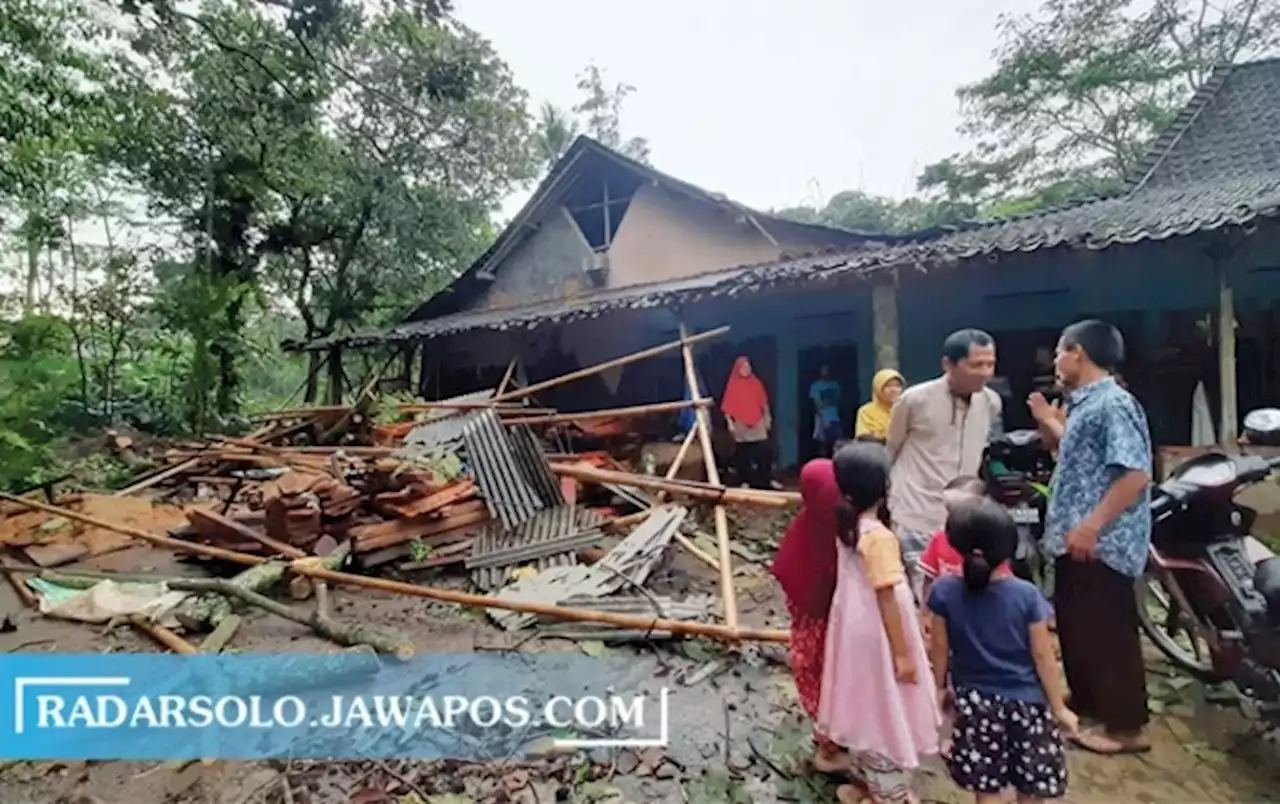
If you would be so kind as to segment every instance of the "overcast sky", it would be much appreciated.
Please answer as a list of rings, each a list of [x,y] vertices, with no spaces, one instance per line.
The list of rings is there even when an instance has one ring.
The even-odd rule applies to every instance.
[[[576,75],[593,60],[612,82],[623,81],[636,87],[623,112],[623,136],[644,136],[650,141],[652,163],[663,171],[759,209],[820,201],[845,188],[898,197],[911,194],[920,168],[967,146],[955,129],[959,120],[955,89],[990,72],[998,14],[1035,11],[1039,0],[655,0],[644,2],[592,0],[454,0],[458,17],[490,39],[538,106],[545,100],[567,108],[577,102]]]

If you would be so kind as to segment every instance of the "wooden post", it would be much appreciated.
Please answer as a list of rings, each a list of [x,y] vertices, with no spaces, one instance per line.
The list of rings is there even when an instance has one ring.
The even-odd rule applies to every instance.
[[[341,360],[341,346],[330,346],[328,357],[329,381],[328,393],[330,405],[341,405],[343,398],[344,375]]]
[[[1221,393],[1220,425],[1219,430],[1220,445],[1226,450],[1233,451],[1238,448],[1238,391],[1236,365],[1236,321],[1233,289],[1229,273],[1229,258],[1219,257],[1215,262],[1219,288],[1218,311],[1218,358]]]
[[[509,401],[526,397],[537,393],[572,381],[599,374],[607,370],[660,355],[678,348],[687,348],[693,343],[721,336],[729,331],[729,327],[726,326],[700,333],[685,340],[676,341],[653,347],[621,357],[574,371],[563,375],[513,390],[492,398],[491,402]]]
[[[720,585],[726,625],[732,632],[738,630],[738,613],[733,582],[733,571],[728,532],[727,516],[723,505],[717,504],[713,512],[718,548],[718,560],[720,572]],[[714,455],[711,437],[712,430],[710,417],[706,407],[696,407],[695,412],[697,429],[709,483],[719,486],[721,482]],[[687,329],[683,323],[679,326],[686,379],[691,399],[702,399],[702,392],[697,377],[692,348]]]
[[[877,369],[891,368],[900,369],[898,310],[896,294],[897,274],[895,270],[891,279],[872,286],[873,340]]]

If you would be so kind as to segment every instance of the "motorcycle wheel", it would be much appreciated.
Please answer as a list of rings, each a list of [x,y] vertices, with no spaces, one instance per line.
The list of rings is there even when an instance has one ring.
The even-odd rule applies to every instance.
[[[1192,612],[1184,612],[1167,585],[1174,582],[1160,572],[1148,572],[1135,584],[1140,626],[1151,643],[1176,667],[1205,682],[1216,683],[1226,680],[1214,671],[1208,644],[1202,634],[1203,626]]]

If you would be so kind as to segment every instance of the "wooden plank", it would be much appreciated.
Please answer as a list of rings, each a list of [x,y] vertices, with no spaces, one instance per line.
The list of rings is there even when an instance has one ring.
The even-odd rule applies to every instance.
[[[239,615],[232,614],[223,618],[218,625],[203,641],[200,646],[200,652],[207,654],[219,654],[233,638],[243,621]]]
[[[370,538],[361,539],[356,542],[354,551],[358,553],[368,552],[416,540],[422,540],[460,529],[481,524],[490,519],[488,512],[482,508],[480,510],[422,522],[411,520],[398,520],[407,526],[392,532]]]
[[[472,499],[478,495],[478,488],[475,482],[471,480],[458,481],[438,491],[407,503],[384,503],[380,507],[398,517],[411,518],[432,513],[442,508]]]
[[[187,512],[188,519],[197,532],[210,538],[221,539],[226,538],[230,541],[239,538],[255,541],[279,555],[290,558],[302,558],[306,556],[305,552],[293,546],[276,540],[267,535],[211,510],[203,509],[193,509]]]

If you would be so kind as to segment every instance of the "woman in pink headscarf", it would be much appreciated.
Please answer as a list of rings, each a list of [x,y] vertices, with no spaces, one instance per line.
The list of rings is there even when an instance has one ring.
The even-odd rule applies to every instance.
[[[842,499],[831,460],[819,459],[806,463],[800,472],[799,487],[803,507],[790,523],[771,568],[783,591],[791,620],[790,653],[791,668],[800,700],[807,714],[816,723],[818,717],[828,616],[836,583],[837,561],[837,509]],[[820,733],[815,733],[818,748],[812,764],[819,772],[832,773],[845,769],[845,758],[841,749]]]

